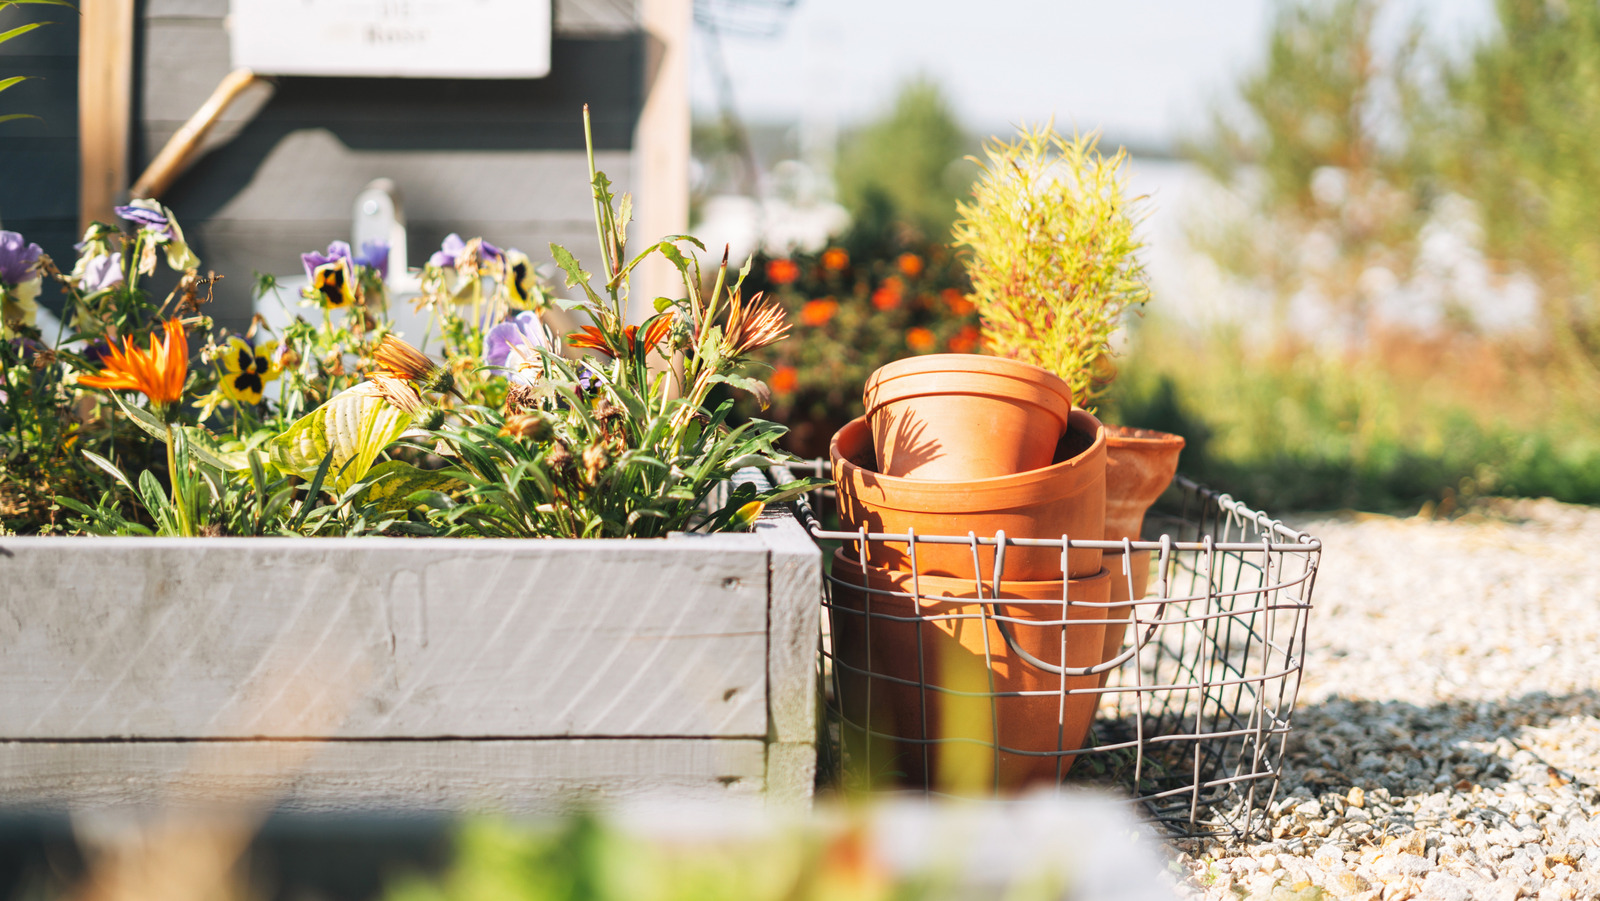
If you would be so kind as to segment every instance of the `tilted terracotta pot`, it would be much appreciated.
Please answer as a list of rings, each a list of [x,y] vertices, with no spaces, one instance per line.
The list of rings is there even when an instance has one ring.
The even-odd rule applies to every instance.
[[[1106,426],[1107,440],[1105,540],[1140,539],[1143,520],[1148,509],[1170,484],[1176,472],[1179,454],[1186,442],[1183,437],[1167,433],[1123,426]]]
[[[1073,405],[1070,387],[1062,378],[1040,367],[1007,359],[973,354],[934,354],[903,359],[879,368],[867,381],[864,398],[880,472],[894,477],[951,481],[970,481],[1027,472],[1049,466]]]
[[[1104,532],[1105,442],[1100,422],[1084,410],[1070,413],[1071,427],[1054,452],[1059,462],[1025,473],[986,479],[943,482],[892,477],[878,473],[866,418],[856,419],[835,435],[830,450],[843,530],[904,534],[910,528],[920,535],[992,537],[1002,529],[1009,538],[1097,538]],[[1030,581],[1060,579],[1063,572],[1058,548],[1007,548],[1003,577]],[[924,574],[969,578],[974,576],[973,554],[969,545],[918,544],[916,566]],[[869,542],[867,561],[872,566],[908,570],[912,567],[905,543]],[[1101,569],[1101,550],[1073,549],[1067,557],[1068,578],[1088,577]],[[979,573],[993,578],[994,546],[979,548]]]
[[[1111,660],[1122,652],[1124,640],[1130,625],[1129,620],[1132,607],[1129,600],[1143,599],[1147,592],[1150,573],[1151,551],[1134,551],[1128,558],[1131,568],[1131,592],[1129,574],[1124,573],[1124,552],[1106,552],[1102,561],[1111,578],[1109,601],[1113,606],[1109,608],[1106,617],[1105,639],[1100,662]],[[1099,675],[1099,685],[1103,686],[1110,674],[1109,670]]]
[[[1098,694],[1060,694],[1064,682],[1067,691],[1097,686],[1098,675],[1064,677],[1034,665],[1012,651],[993,616],[984,617],[973,580],[923,576],[915,580],[923,602],[875,591],[913,593],[913,574],[869,566],[864,574],[860,562],[840,548],[833,557],[831,630],[841,708],[851,728],[847,739],[860,746],[863,725],[880,734],[870,747],[875,776],[894,776],[910,784],[960,793],[989,793],[997,787],[1008,791],[1060,778],[1075,758],[1057,753],[1081,748],[1097,707]],[[1065,582],[1003,582],[998,596],[985,584],[982,596],[1019,601],[990,606],[989,611],[1018,621],[1005,624],[1018,646],[1040,661],[1057,666],[1084,667],[1097,665],[1104,641],[1104,608],[1062,604],[1063,592],[1072,602],[1107,602],[1112,577],[1103,569],[1090,578]],[[993,697],[1003,692],[1040,692],[1031,696]]]

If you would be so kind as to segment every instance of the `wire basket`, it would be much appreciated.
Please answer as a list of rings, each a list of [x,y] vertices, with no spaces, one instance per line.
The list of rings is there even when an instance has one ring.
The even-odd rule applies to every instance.
[[[1152,817],[1179,835],[1253,835],[1260,831],[1277,784],[1299,681],[1321,541],[1179,476],[1145,520],[1146,541],[1131,542],[842,532],[824,529],[808,501],[799,504],[802,521],[825,551],[824,618],[818,675],[826,714],[822,773],[841,787],[936,794],[1001,795],[1041,785],[1092,784],[1115,786],[1146,806]],[[1093,579],[1049,583],[1005,581],[1005,550],[1014,547],[1103,550],[1106,569]],[[867,543],[896,544],[913,562],[919,545],[971,545],[976,578],[958,579],[870,570]],[[1127,592],[1113,600],[1095,580],[1123,579]],[[979,564],[979,547],[995,547],[993,570],[985,574]],[[825,473],[824,460],[791,468]],[[1148,558],[1148,592],[1140,582]]]

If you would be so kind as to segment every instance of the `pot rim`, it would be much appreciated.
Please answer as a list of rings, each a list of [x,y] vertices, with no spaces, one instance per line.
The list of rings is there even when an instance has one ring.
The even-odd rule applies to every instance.
[[[1043,498],[1063,497],[1078,493],[1094,479],[1091,472],[1087,479],[1069,477],[1077,471],[1100,469],[1102,480],[1106,453],[1106,432],[1100,421],[1083,409],[1073,409],[1068,421],[1086,428],[1092,425],[1095,437],[1089,448],[1068,459],[1042,468],[1009,475],[966,481],[927,480],[891,476],[866,469],[845,457],[839,450],[840,438],[852,429],[861,431],[867,444],[872,440],[868,416],[857,418],[838,431],[830,441],[830,456],[837,482],[850,484],[846,490],[877,506],[908,512],[937,512],[942,513],[1000,511],[1037,503]]]
[[[1105,424],[1108,447],[1136,450],[1149,450],[1182,449],[1187,444],[1183,436],[1154,430],[1128,426]]]
[[[1036,365],[994,356],[944,353],[909,357],[884,365],[872,373],[864,388],[863,397],[867,417],[890,403],[915,397],[935,395],[968,394],[994,397],[1009,401],[1025,401],[1047,409],[1066,427],[1068,412],[1074,408],[1071,387],[1060,376]],[[953,391],[947,386],[917,385],[919,377],[938,374],[959,375],[974,379],[973,387]]]

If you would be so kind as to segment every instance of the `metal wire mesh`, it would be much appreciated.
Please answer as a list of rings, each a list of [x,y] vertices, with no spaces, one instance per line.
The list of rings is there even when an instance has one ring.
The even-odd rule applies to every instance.
[[[800,517],[825,552],[823,636],[818,659],[827,730],[822,771],[841,788],[937,794],[1000,795],[1023,789],[1086,783],[1115,786],[1146,807],[1152,817],[1178,834],[1256,834],[1275,792],[1299,679],[1321,541],[1180,476],[1146,518],[1144,541],[1132,542],[850,532],[825,529],[810,502],[800,504]],[[1107,569],[1095,579],[1121,579],[1127,590],[1118,601],[1085,580],[1021,583],[1004,579],[1006,547],[1049,547],[1104,550]],[[972,548],[975,578],[952,578],[872,571],[864,562],[872,542],[895,543],[913,560],[920,546],[966,544]],[[979,547],[996,547],[992,572],[979,567]],[[1135,576],[1148,556],[1148,592]],[[824,460],[790,468],[824,473]]]

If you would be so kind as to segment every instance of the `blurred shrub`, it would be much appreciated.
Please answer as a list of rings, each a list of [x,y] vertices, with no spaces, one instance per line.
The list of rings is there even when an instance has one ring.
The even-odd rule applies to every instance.
[[[882,232],[857,229],[820,253],[781,257],[758,253],[746,291],[763,290],[781,299],[795,328],[787,340],[762,351],[762,360],[772,365],[773,408],[768,417],[791,426],[784,445],[803,457],[826,457],[828,440],[837,429],[863,413],[862,393],[866,380],[877,367],[906,356],[943,352],[977,352],[981,342],[976,310],[966,296],[970,289],[963,267],[949,248],[906,230]]]
[[[1591,412],[1562,369],[1540,365],[1538,349],[1461,336],[1427,339],[1404,333],[1377,333],[1365,347],[1336,355],[1312,353],[1289,341],[1273,345],[1247,342],[1237,332],[1183,333],[1148,317],[1108,400],[1110,419],[1185,435],[1182,471],[1258,507],[1276,511],[1343,508],[1386,511],[1449,510],[1485,495],[1546,496],[1577,503],[1600,503],[1600,435]]]
[[[939,85],[924,78],[911,81],[902,87],[889,114],[846,137],[834,172],[840,201],[851,214],[859,232],[882,233],[897,225],[913,228],[929,239],[943,240],[955,216],[957,198],[964,195],[977,170],[962,160],[972,143],[955,118]]]
[[[1217,109],[1209,133],[1188,145],[1189,155],[1242,202],[1231,214],[1210,207],[1211,220],[1196,223],[1190,238],[1228,274],[1271,296],[1281,324],[1290,299],[1305,294],[1327,306],[1357,339],[1366,325],[1374,291],[1387,289],[1410,272],[1418,247],[1418,236],[1431,211],[1427,154],[1407,125],[1421,121],[1427,109],[1421,88],[1420,32],[1414,29],[1395,47],[1380,54],[1373,39],[1379,0],[1311,0],[1279,6],[1270,29],[1264,62],[1241,81],[1235,103]],[[1386,272],[1393,278],[1373,279],[1372,272]]]
[[[1590,2],[1549,2],[1545,0],[1497,0],[1498,26],[1452,74],[1450,120],[1435,141],[1449,184],[1478,204],[1490,254],[1535,276],[1543,291],[1548,336],[1593,364],[1600,359],[1600,191],[1600,144],[1593,139],[1600,131],[1600,5]]]

